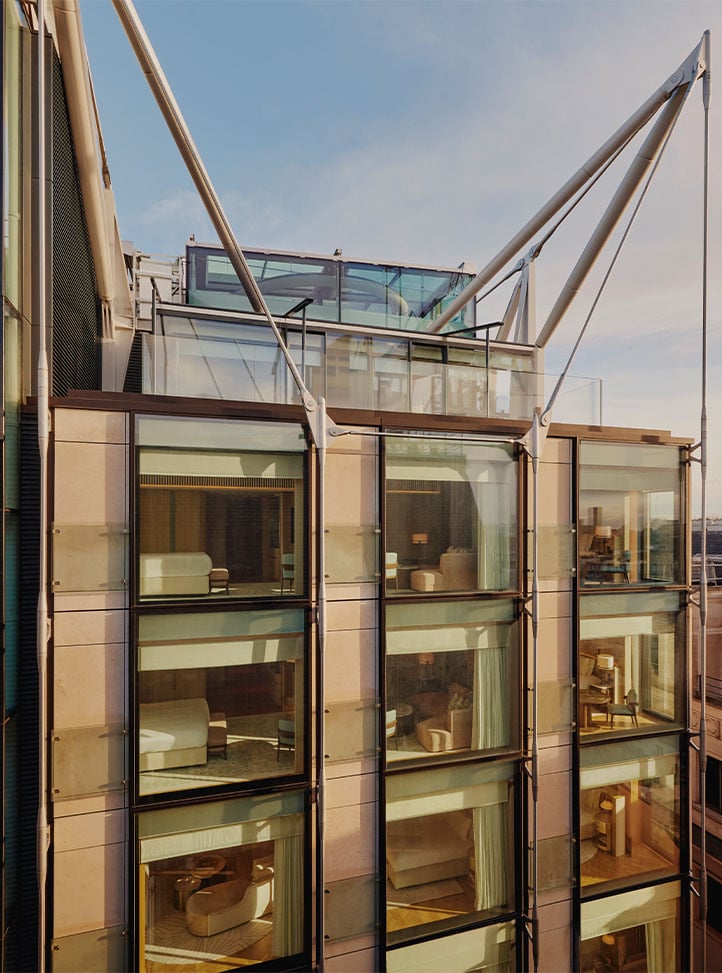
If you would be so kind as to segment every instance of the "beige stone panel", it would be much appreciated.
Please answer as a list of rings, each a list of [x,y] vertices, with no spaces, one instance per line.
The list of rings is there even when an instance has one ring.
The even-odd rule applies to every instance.
[[[538,586],[540,593],[566,593],[571,592],[573,579],[571,573],[568,578],[550,579],[544,579],[540,578]]]
[[[330,762],[326,762],[326,775],[328,786],[333,781],[341,781],[358,776],[368,777],[378,771],[378,757],[374,755],[368,757],[346,761]]]
[[[326,507],[326,522],[330,525],[364,525],[378,523],[377,492],[377,463],[374,455],[330,454],[327,456],[325,501]]]
[[[53,424],[54,437],[56,441],[74,442],[114,443],[121,444],[129,441],[129,422],[127,414],[122,412],[107,412],[91,410],[65,409],[58,409],[54,411]]]
[[[571,898],[567,889],[563,901],[550,905],[546,905],[538,908],[539,924],[542,933],[558,929],[566,929],[571,923]]]
[[[337,601],[367,601],[375,599],[378,595],[378,584],[372,582],[348,583],[327,584],[327,598],[328,602]]]
[[[129,807],[128,791],[114,791],[106,794],[63,800],[54,800],[53,805],[53,815],[56,822],[61,818],[105,812]]]
[[[565,748],[571,746],[572,741],[571,732],[551,733],[540,735],[538,739],[538,744],[539,750],[552,750],[560,747]]]
[[[126,522],[127,446],[90,443],[61,443],[56,443],[54,459],[55,467],[55,507],[52,521],[65,525],[121,524]]]
[[[572,442],[568,439],[564,439],[548,437],[545,442],[542,454],[542,463],[571,463],[571,450]]]
[[[126,840],[126,815],[119,810],[98,813],[75,815],[61,819],[55,823],[53,830],[53,846],[57,854],[74,850],[121,843]]]
[[[541,594],[539,600],[539,615],[540,619],[556,618],[570,618],[572,613],[572,608],[571,595],[566,591],[561,592],[550,592]]]
[[[569,618],[543,618],[539,620],[538,631],[537,656],[537,676],[539,681],[548,681],[562,679],[570,680],[571,674],[571,623]]]
[[[539,910],[540,920],[539,943],[539,958],[538,973],[560,973],[565,970],[571,970],[571,916],[569,907],[564,907],[567,914],[567,925],[547,930],[541,923],[544,919],[546,910]],[[553,905],[551,909],[557,909]]]
[[[53,597],[53,609],[55,613],[62,612],[81,612],[85,610],[99,613],[127,609],[129,605],[129,595],[127,590],[97,591],[79,593],[69,592],[54,592]]]
[[[326,795],[326,808],[350,806],[367,803],[374,803],[376,799],[377,783],[375,775],[365,774],[341,778],[328,783]]]
[[[355,946],[357,940],[334,944],[328,944],[326,951],[326,957],[325,969],[332,973],[378,973],[378,958],[376,949],[372,947],[333,955],[332,951],[333,947],[348,949],[352,942]]]
[[[539,779],[538,808],[537,814],[538,836],[540,840],[561,835],[569,834],[571,830],[570,797],[570,776],[567,772],[541,775]]]
[[[326,833],[325,880],[328,883],[357,876],[373,874],[376,870],[375,853],[377,823],[375,805],[368,803],[328,809],[326,817]]]
[[[123,642],[102,645],[56,646],[54,654],[54,728],[59,729],[73,727],[86,727],[125,722],[126,651]]]
[[[123,642],[126,638],[126,617],[124,612],[118,611],[63,611],[56,597],[56,609],[54,619],[53,639],[55,646],[73,646]]]
[[[330,603],[327,607],[327,631],[352,631],[362,629],[375,629],[377,625],[377,607],[375,601],[339,601]]]
[[[376,683],[376,632],[372,629],[358,631],[328,632],[326,642],[326,656],[325,689],[327,701],[339,701],[376,698],[378,694]]]
[[[561,907],[562,912],[568,914],[569,906],[571,900],[570,889],[569,885],[563,887],[540,891],[538,895],[538,908],[547,907],[554,905]]]
[[[53,934],[55,938],[123,923],[125,919],[126,879],[125,875],[127,846],[123,843],[74,850],[55,854],[53,862],[54,886]]]
[[[568,774],[571,772],[572,752],[571,747],[556,747],[540,752],[538,766],[540,776],[559,773],[564,773]]]
[[[541,464],[539,478],[538,515],[540,524],[569,524],[571,520],[571,481],[570,473],[571,467],[563,465],[551,464]]]

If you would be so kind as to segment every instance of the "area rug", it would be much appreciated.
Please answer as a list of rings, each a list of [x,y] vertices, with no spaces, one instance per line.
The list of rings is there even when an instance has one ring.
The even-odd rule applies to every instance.
[[[402,906],[435,900],[464,892],[461,886],[454,878],[434,883],[430,883],[414,886],[399,890],[395,889],[391,883],[387,882],[387,906]]]
[[[195,937],[188,930],[184,912],[174,910],[155,923],[148,935],[152,942],[146,942],[145,953],[146,960],[159,964],[180,965],[196,964],[200,961],[212,961],[220,957],[239,957],[241,953],[272,931],[272,920],[256,919],[209,937]]]
[[[274,776],[294,772],[296,756],[293,751],[283,750],[278,754],[276,732],[279,720],[285,716],[280,713],[244,717],[236,717],[228,719],[228,744],[226,758],[221,754],[211,754],[205,764],[158,771],[143,772],[140,776],[140,794],[162,792]]]

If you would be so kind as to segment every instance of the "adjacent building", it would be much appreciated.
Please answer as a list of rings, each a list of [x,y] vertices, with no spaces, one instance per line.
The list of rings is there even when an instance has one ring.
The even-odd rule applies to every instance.
[[[691,581],[688,442],[661,431],[601,427],[597,390],[581,385],[550,426],[536,473],[528,453],[530,419],[549,394],[535,345],[497,340],[468,304],[439,335],[431,325],[471,278],[466,268],[435,268],[274,251],[246,251],[246,257],[308,391],[329,413],[322,434],[264,317],[254,311],[223,249],[191,241],[177,261],[150,261],[120,242],[113,219],[99,223],[77,155],[82,102],[67,34],[80,24],[59,1],[48,44],[48,175],[50,423],[47,464],[38,449],[38,330],[32,80],[36,67],[34,27],[11,2],[3,8],[4,141],[3,735],[4,969],[194,971],[239,969],[356,971],[681,970],[691,967],[692,894],[688,641]],[[47,670],[38,667],[38,594],[48,594]]]

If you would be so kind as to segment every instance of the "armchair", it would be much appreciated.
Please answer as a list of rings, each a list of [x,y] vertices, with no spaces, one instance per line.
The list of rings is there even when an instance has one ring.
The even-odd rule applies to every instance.
[[[413,590],[420,591],[456,591],[477,590],[477,553],[466,550],[450,550],[440,556],[438,569],[426,569],[413,571],[410,576],[410,585]]]

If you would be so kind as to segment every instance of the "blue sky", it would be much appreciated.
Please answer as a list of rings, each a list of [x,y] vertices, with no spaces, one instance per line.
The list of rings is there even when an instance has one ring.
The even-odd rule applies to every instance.
[[[138,0],[138,10],[241,244],[327,253],[341,246],[345,255],[454,266],[465,260],[481,268],[597,147],[668,77],[710,27],[714,51],[722,51],[722,4],[716,2],[449,2],[341,2],[225,0]],[[700,395],[702,105],[700,84],[691,97],[572,370],[604,381],[604,423],[664,429],[698,438]],[[148,253],[180,253],[190,233],[203,241],[216,238],[108,0],[81,0],[81,11],[123,236]],[[722,445],[717,418],[722,408],[720,245],[720,90],[712,100],[712,147],[709,413],[711,444],[708,511],[722,514]],[[627,164],[621,159],[538,261],[539,321],[543,320]],[[547,351],[547,371],[559,370],[590,305],[603,261],[556,333]],[[494,320],[500,307],[491,304],[486,319]]]

